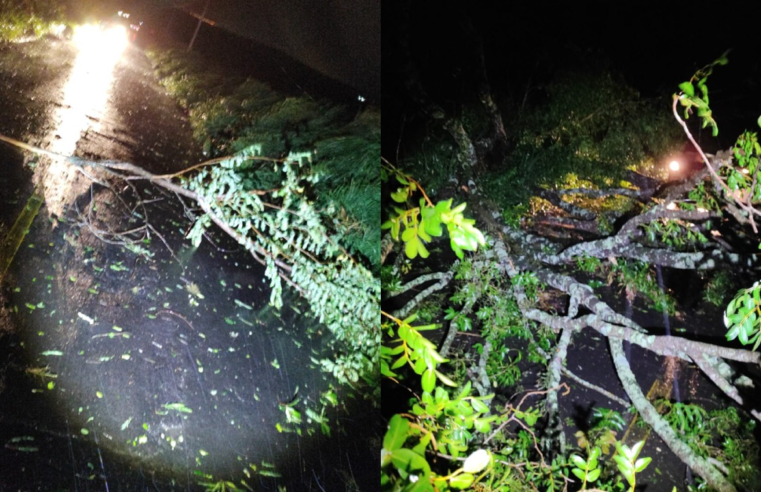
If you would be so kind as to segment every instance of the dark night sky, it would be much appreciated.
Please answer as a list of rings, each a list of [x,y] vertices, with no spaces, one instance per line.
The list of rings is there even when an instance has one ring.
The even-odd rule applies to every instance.
[[[332,78],[353,86],[361,93],[376,98],[380,93],[380,0],[211,0],[206,16],[216,23],[216,29],[223,28],[272,48],[277,49]],[[168,0],[134,0],[124,7],[142,11],[145,17],[150,17],[150,12],[169,6],[178,6],[182,11],[203,13],[205,0],[184,1]],[[202,29],[212,29],[205,25]]]
[[[761,115],[759,32],[752,13],[739,9],[735,10],[726,2],[576,2],[535,2],[411,2],[411,47],[424,76],[435,80],[433,92],[443,99],[463,96],[463,74],[471,70],[462,54],[463,38],[460,20],[465,14],[471,18],[476,29],[483,37],[487,68],[493,92],[521,92],[530,76],[533,83],[550,80],[554,70],[575,63],[568,54],[575,51],[585,53],[588,59],[600,61],[624,76],[626,82],[646,97],[664,97],[666,112],[671,94],[677,91],[677,85],[730,48],[729,65],[717,69],[708,81],[715,116],[721,129],[722,145],[730,145],[741,129],[759,130],[755,120]],[[396,10],[387,7],[384,11],[383,64],[383,108],[408,105],[400,94],[400,85],[393,82],[398,76],[395,49]],[[384,124],[393,125],[393,112],[387,112]],[[449,84],[457,79],[461,85]]]

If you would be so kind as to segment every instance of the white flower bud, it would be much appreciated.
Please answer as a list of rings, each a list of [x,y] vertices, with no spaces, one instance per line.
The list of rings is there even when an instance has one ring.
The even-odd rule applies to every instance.
[[[483,449],[479,449],[470,455],[465,461],[463,466],[463,470],[467,473],[477,473],[483,470],[489,463],[491,458],[489,452]]]

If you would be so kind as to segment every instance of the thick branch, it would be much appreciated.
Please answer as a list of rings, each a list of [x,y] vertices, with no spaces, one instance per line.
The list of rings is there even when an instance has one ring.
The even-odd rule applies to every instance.
[[[707,481],[707,483],[720,492],[736,492],[735,488],[715,466],[703,458],[698,456],[677,436],[675,432],[647,399],[640,388],[635,376],[631,370],[623,349],[621,339],[610,338],[609,343],[615,367],[623,386],[643,420],[648,423],[670,449],[687,465]]]
[[[573,334],[573,329],[563,330],[554,354],[548,366],[549,376],[548,387],[554,387],[560,384],[562,369]],[[559,453],[565,454],[565,437],[559,415],[559,406],[558,397],[556,392],[551,392],[547,394],[548,423],[548,430],[551,437],[557,439],[559,443]]]
[[[399,292],[394,292],[392,296],[397,296],[419,285],[432,280],[438,280],[438,282],[430,286],[418,294],[401,308],[393,313],[395,317],[402,318],[406,318],[408,314],[426,298],[434,292],[444,288],[451,280],[454,275],[450,272],[438,272],[421,276],[409,282],[403,286]]]

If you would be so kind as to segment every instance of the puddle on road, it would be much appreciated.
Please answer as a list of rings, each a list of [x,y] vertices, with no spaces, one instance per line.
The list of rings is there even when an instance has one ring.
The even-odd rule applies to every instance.
[[[263,269],[227,239],[218,236],[211,245],[207,239],[194,251],[183,237],[189,224],[168,217],[181,217],[180,209],[154,191],[159,200],[150,205],[152,221],[178,256],[174,258],[156,236],[147,247],[154,256],[149,260],[61,223],[52,231],[44,213],[38,216],[9,273],[10,288],[29,361],[28,374],[36,380],[32,398],[54,398],[59,414],[50,418],[64,420],[75,438],[96,440],[100,448],[194,484],[204,480],[199,473],[212,475],[216,480],[236,477],[255,487],[255,483],[305,483],[330,471],[342,457],[330,456],[342,420],[346,421],[345,390],[333,387],[314,361],[330,356],[318,324],[301,314],[307,309],[295,299],[285,302],[281,313],[268,307],[269,285],[263,282]],[[99,214],[108,214],[107,194],[96,194]]]

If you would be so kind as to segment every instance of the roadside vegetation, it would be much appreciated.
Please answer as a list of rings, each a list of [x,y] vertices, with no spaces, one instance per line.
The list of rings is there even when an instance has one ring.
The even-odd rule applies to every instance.
[[[236,156],[207,171],[202,169],[183,185],[196,193],[209,193],[208,203],[222,206],[216,215],[237,232],[239,241],[254,238],[259,253],[267,249],[268,276],[272,279],[272,302],[278,306],[282,278],[310,302],[313,315],[328,326],[335,338],[336,360],[321,360],[323,368],[341,381],[354,383],[362,378],[379,397],[378,373],[380,334],[376,319],[380,291],[379,272],[379,232],[376,219],[380,214],[380,183],[375,161],[380,152],[380,112],[372,107],[362,111],[308,97],[286,97],[253,80],[225,79],[222,73],[215,72],[198,55],[170,51],[151,54],[157,73],[168,90],[189,113],[195,135],[209,157]],[[234,192],[240,186],[247,192],[242,203],[218,204],[210,197],[219,191]],[[189,235],[198,239],[211,221],[200,218]],[[258,196],[268,194],[277,197],[275,203],[256,203]],[[259,157],[267,166],[249,166],[244,162]],[[281,257],[288,266],[277,266]]]
[[[14,0],[0,0],[0,41],[12,41],[28,37],[37,38],[49,33],[60,35],[65,28],[64,21],[64,8],[62,3],[43,0],[32,0],[21,2]]]
[[[158,76],[171,95],[188,111],[195,138],[203,145],[204,153],[211,158],[235,154],[253,145],[261,145],[261,154],[272,157],[285,156],[290,152],[313,151],[314,170],[325,176],[315,185],[314,196],[319,206],[327,206],[331,200],[341,207],[334,221],[343,243],[352,253],[359,254],[373,271],[378,272],[380,233],[377,227],[377,219],[380,215],[380,183],[376,160],[380,152],[380,111],[376,108],[359,109],[312,98],[306,94],[300,97],[288,97],[272,90],[265,84],[252,79],[235,78],[217,71],[198,54],[181,50],[148,52]]]

